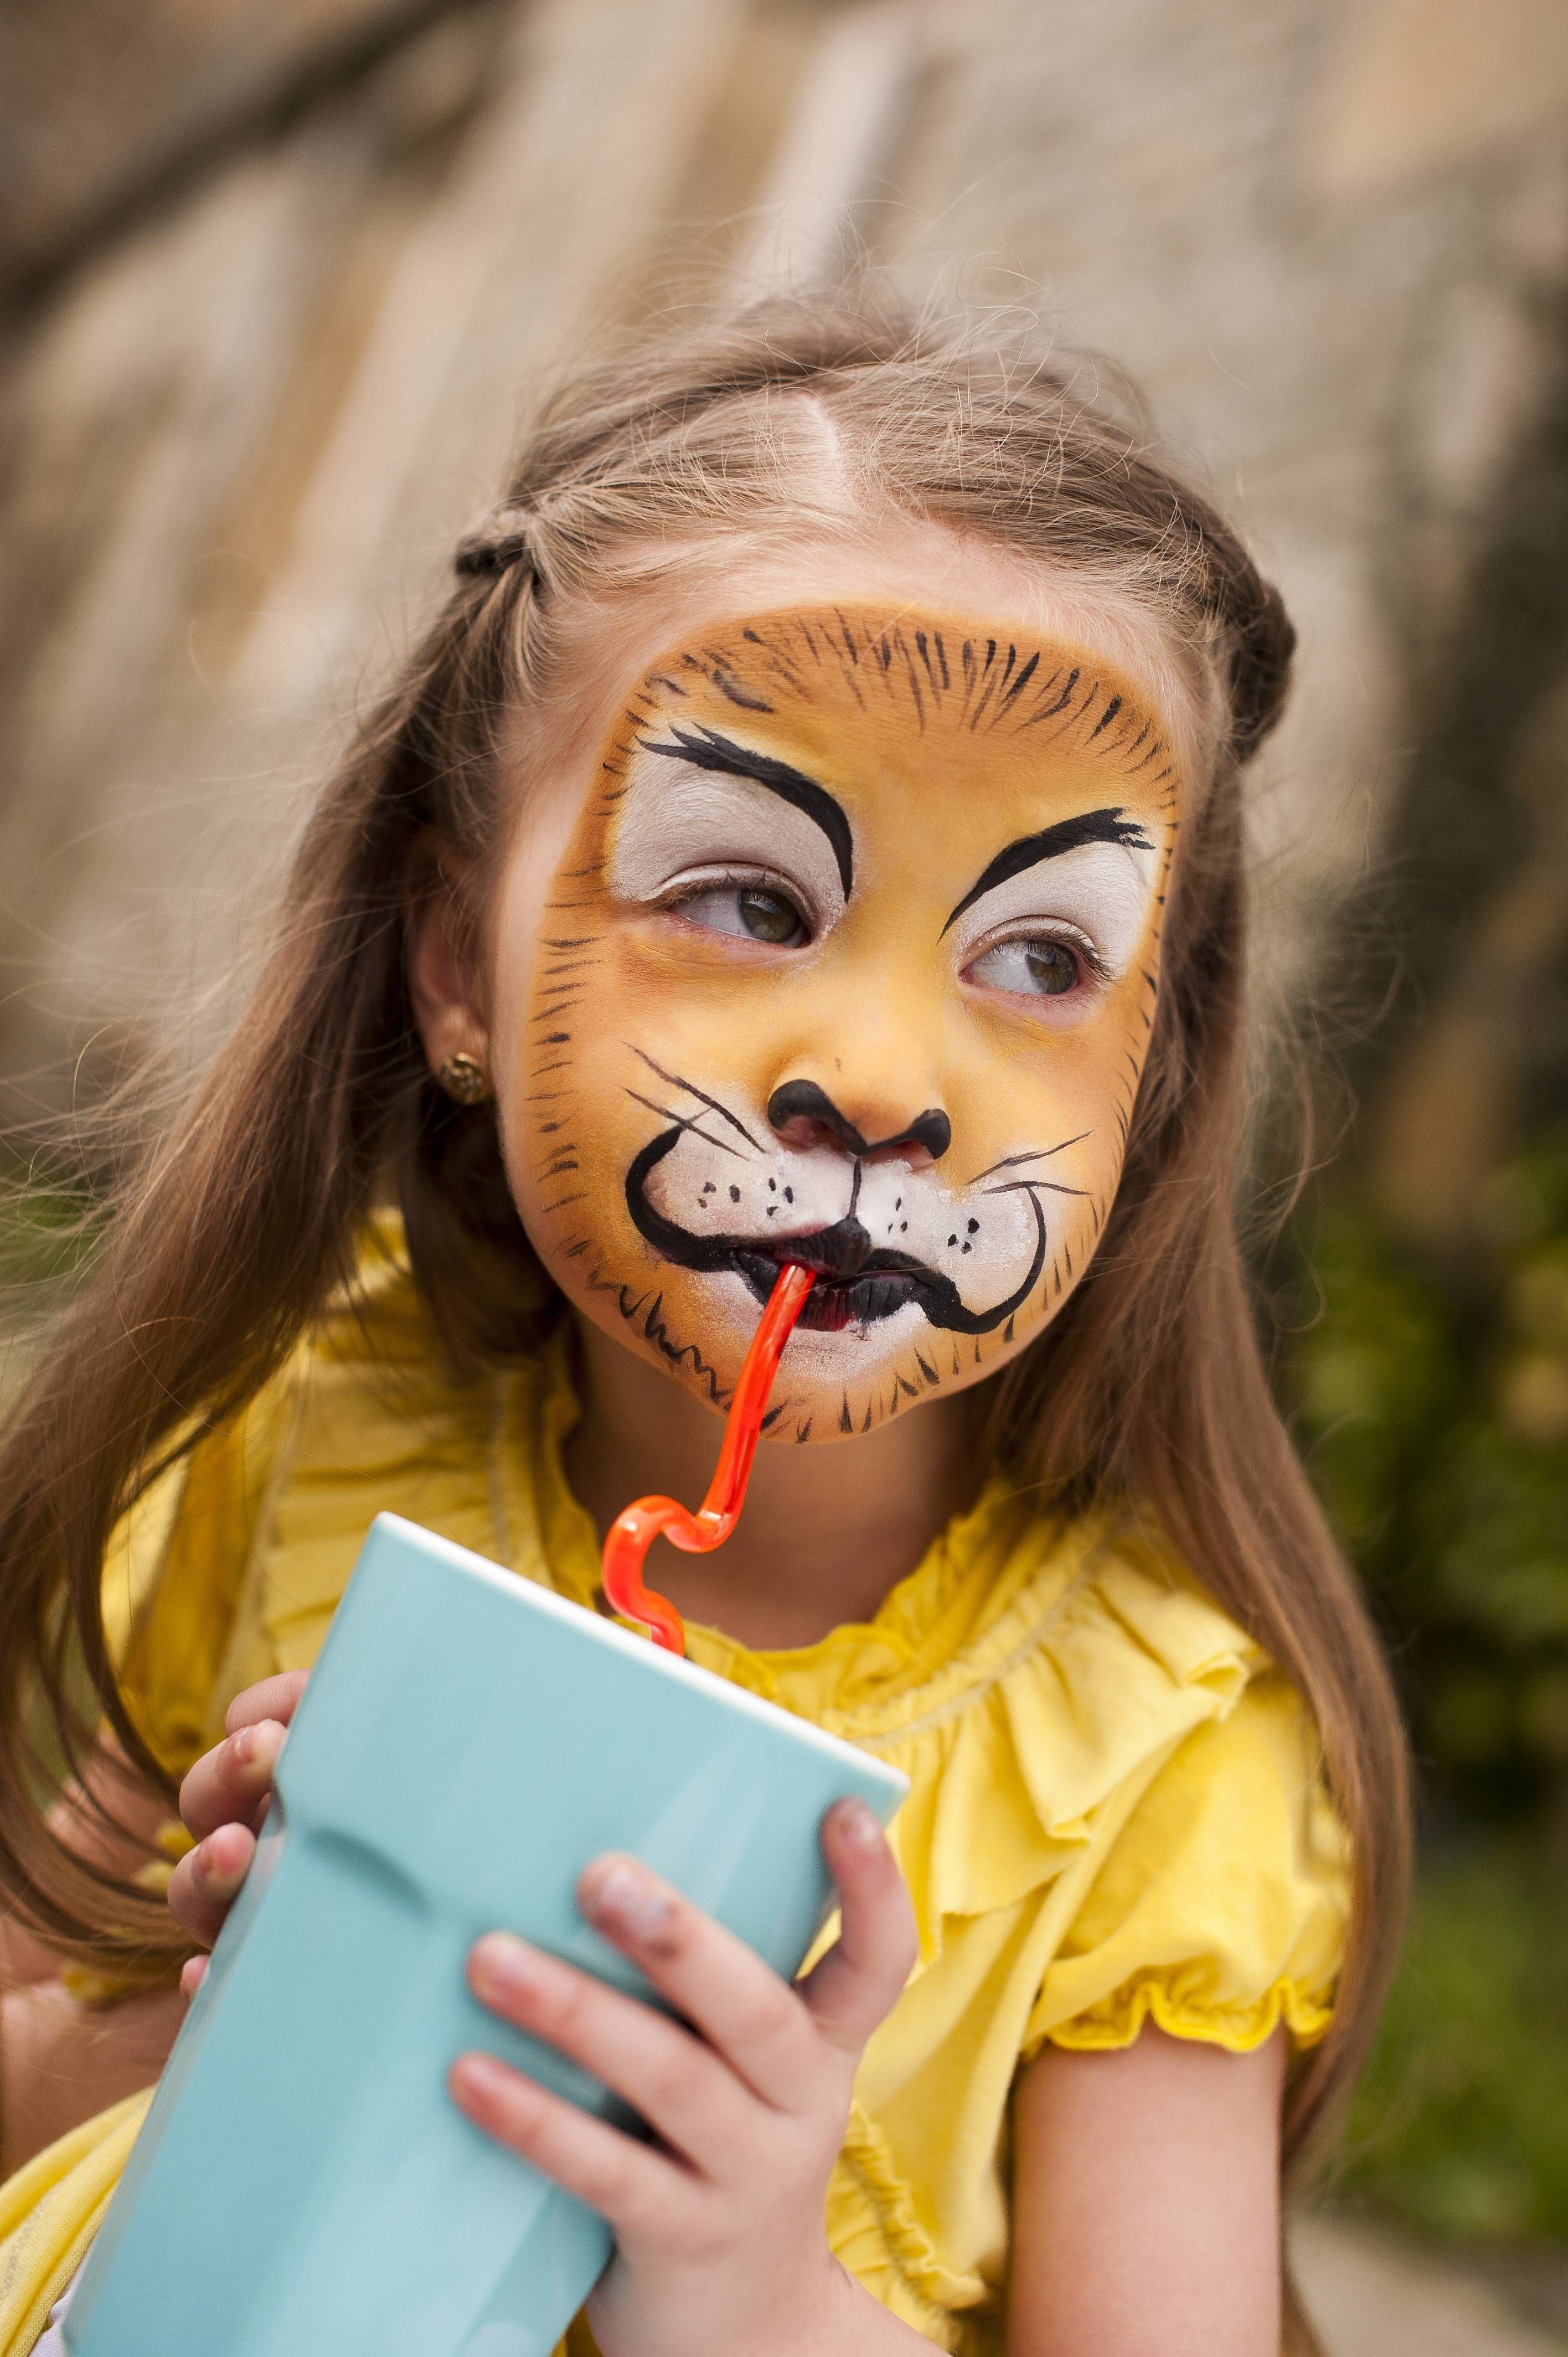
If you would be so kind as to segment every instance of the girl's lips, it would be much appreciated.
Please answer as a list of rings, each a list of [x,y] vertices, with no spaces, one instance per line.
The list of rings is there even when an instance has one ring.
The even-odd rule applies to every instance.
[[[816,1279],[798,1321],[800,1328],[833,1332],[869,1325],[893,1315],[918,1297],[916,1268],[876,1266],[855,1273],[816,1271]],[[807,1252],[792,1253],[786,1238],[751,1251],[743,1245],[735,1251],[735,1263],[752,1294],[763,1304],[769,1297],[780,1268],[791,1263],[811,1268],[812,1262]]]

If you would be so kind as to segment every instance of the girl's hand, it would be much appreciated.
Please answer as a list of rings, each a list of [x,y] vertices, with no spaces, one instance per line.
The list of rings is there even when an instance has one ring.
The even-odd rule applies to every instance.
[[[269,1806],[275,1762],[310,1674],[303,1671],[276,1674],[240,1693],[226,1712],[227,1739],[200,1758],[181,1784],[179,1813],[199,1846],[177,1863],[167,1889],[168,1905],[182,1927],[205,1948],[213,1945],[254,1857],[258,1834]],[[191,1958],[181,1974],[181,1990],[188,2001],[206,1974],[207,1959]]]
[[[593,2117],[488,2055],[465,2054],[449,2074],[453,2097],[473,2121],[605,2217],[616,2234],[616,2253],[587,2303],[588,2321],[604,2357],[698,2357],[926,2348],[840,2268],[827,2247],[823,2213],[829,2177],[843,2136],[855,2069],[865,2043],[900,1995],[917,1954],[911,1908],[892,1854],[871,1812],[857,1802],[840,1802],[823,1820],[823,1850],[842,1899],[843,1935],[802,1984],[786,1985],[744,1943],[629,1857],[599,1857],[582,1875],[577,1896],[585,1918],[635,1963],[676,2011],[676,2020],[505,1932],[489,1933],[470,1952],[469,1984],[481,2001],[517,2028],[556,2047],[630,2104],[655,2134],[648,2143]]]

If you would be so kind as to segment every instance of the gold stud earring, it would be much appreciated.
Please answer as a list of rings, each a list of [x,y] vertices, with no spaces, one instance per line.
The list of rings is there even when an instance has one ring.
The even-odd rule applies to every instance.
[[[465,1106],[478,1105],[489,1099],[492,1092],[489,1076],[479,1060],[460,1051],[445,1058],[435,1073],[438,1084],[452,1100]]]

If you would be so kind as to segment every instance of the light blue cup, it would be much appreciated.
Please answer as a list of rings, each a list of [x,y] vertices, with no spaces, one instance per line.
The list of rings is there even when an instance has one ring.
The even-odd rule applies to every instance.
[[[831,1896],[817,1837],[823,1813],[840,1796],[860,1796],[886,1821],[907,1789],[901,1775],[800,1720],[401,1519],[382,1514],[371,1527],[286,1745],[255,1864],[218,1945],[67,2316],[70,2357],[547,2357],[607,2261],[610,2237],[601,2220],[469,2126],[445,2092],[446,2068],[462,2049],[486,2047],[602,2115],[625,2116],[599,2084],[478,2007],[463,1981],[466,1950],[481,1931],[505,1925],[629,1990],[648,1986],[578,1915],[574,1885],[587,1859],[609,1848],[636,1854],[750,1943],[781,1975],[793,1975],[822,1922]]]

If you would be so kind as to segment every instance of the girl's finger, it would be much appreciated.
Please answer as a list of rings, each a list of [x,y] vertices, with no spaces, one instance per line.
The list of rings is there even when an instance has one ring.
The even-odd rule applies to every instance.
[[[800,1994],[819,2034],[839,2051],[855,2058],[900,1996],[918,1957],[918,1942],[909,1896],[886,1838],[872,1812],[857,1800],[837,1803],[823,1820],[822,1848],[841,1897],[841,1937],[800,1986]]]
[[[586,1918],[601,1934],[635,1961],[652,1983],[756,2093],[779,2110],[797,2113],[812,2107],[822,2085],[822,2055],[811,2021],[797,1995],[746,1944],[630,1857],[607,1856],[593,1861],[578,1882],[578,1903]]]
[[[689,2189],[677,2164],[488,2055],[473,2051],[459,2057],[447,2076],[454,2101],[472,2122],[601,2215],[619,2233],[666,2241],[676,2212]]]
[[[285,1727],[274,1720],[263,1720],[242,1727],[196,1762],[180,1786],[179,1813],[189,1831],[199,1840],[225,1824],[252,1825],[270,1795],[274,1770],[286,1736]]]
[[[712,2174],[744,2146],[754,2101],[724,2063],[681,2026],[648,2006],[508,1933],[496,1932],[478,1941],[469,1954],[468,1983],[480,2002],[526,2033],[558,2049],[628,2103],[660,2136],[701,2170]]]
[[[231,1736],[242,1727],[270,1718],[286,1727],[291,1721],[311,1674],[306,1669],[274,1674],[242,1691],[229,1706],[225,1718],[225,1729]]]
[[[167,1887],[167,1902],[178,1923],[199,1943],[209,1947],[215,1942],[255,1854],[256,1837],[243,1825],[230,1824],[220,1827],[177,1864]]]

